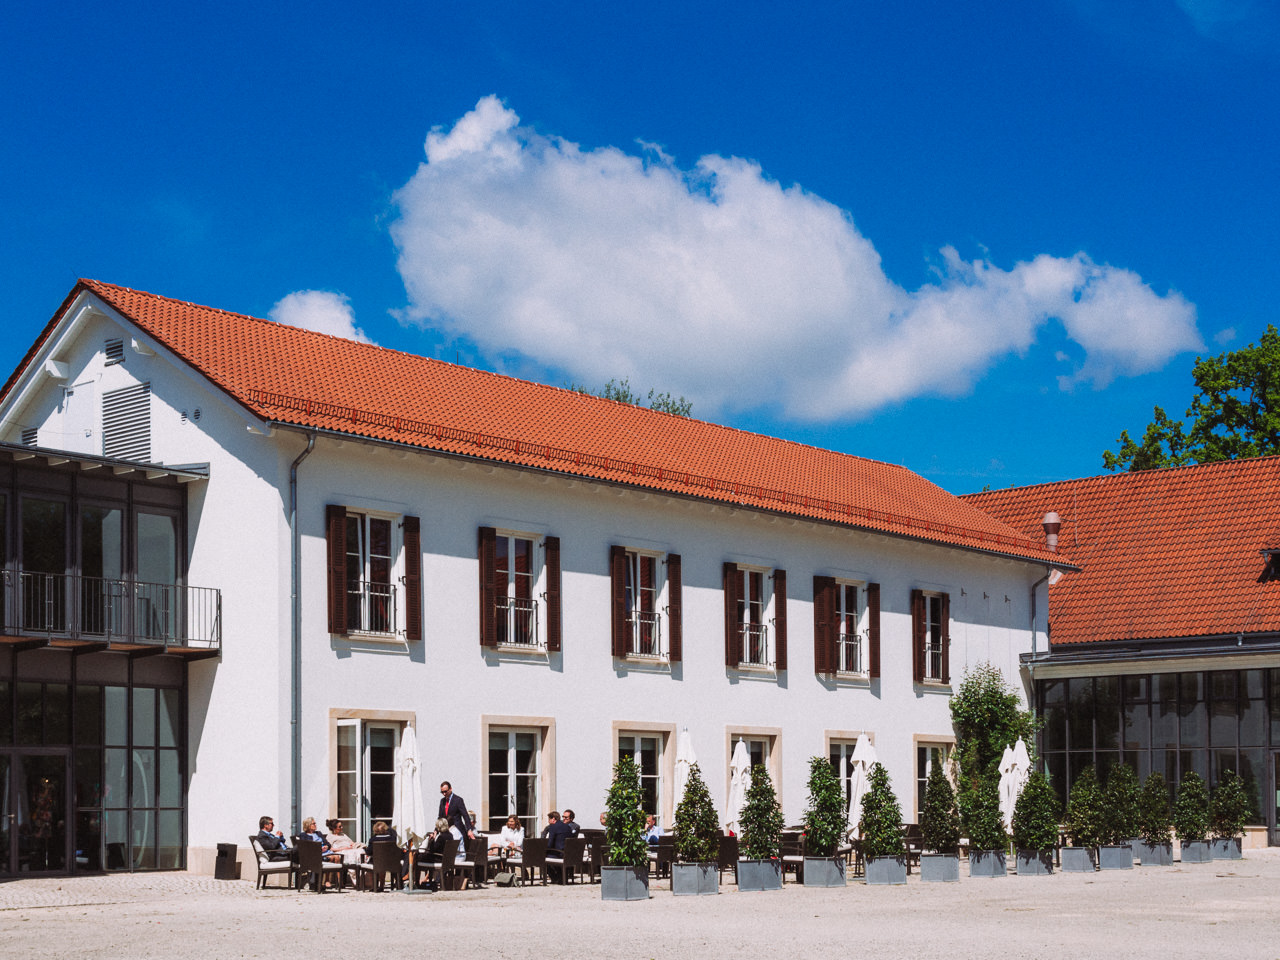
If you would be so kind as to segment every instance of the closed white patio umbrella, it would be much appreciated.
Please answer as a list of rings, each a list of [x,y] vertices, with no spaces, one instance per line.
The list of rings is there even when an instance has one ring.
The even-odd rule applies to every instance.
[[[869,775],[871,768],[878,760],[876,751],[867,734],[861,733],[858,738],[850,762],[850,817],[854,830],[860,837],[861,802],[869,787]]]
[[[746,795],[750,782],[750,772],[751,764],[749,752],[744,741],[739,739],[736,744],[732,755],[730,767],[730,778],[725,823],[726,828],[736,835],[740,834],[739,816],[746,800]]]
[[[396,778],[393,821],[401,842],[410,842],[415,846],[429,832],[421,783],[421,772],[414,728],[408,725],[403,730],[396,756]]]
[[[1016,768],[1013,746],[1007,746],[1003,752],[999,767],[1000,776],[999,787],[999,805],[1002,819],[1007,831],[1011,831],[1014,812],[1018,791]]]
[[[691,768],[696,762],[696,757],[692,744],[692,739],[687,727],[681,729],[678,735],[674,777],[674,801],[677,806],[682,801],[687,785]]]

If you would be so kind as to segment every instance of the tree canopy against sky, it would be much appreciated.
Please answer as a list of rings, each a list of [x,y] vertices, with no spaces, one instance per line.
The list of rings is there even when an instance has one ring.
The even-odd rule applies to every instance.
[[[1198,357],[1192,373],[1197,392],[1185,416],[1188,422],[1172,419],[1158,406],[1140,441],[1135,441],[1125,429],[1117,439],[1118,451],[1107,450],[1102,454],[1105,468],[1114,471],[1135,471],[1268,455],[1280,453],[1280,332],[1269,324],[1257,343],[1213,357]]]

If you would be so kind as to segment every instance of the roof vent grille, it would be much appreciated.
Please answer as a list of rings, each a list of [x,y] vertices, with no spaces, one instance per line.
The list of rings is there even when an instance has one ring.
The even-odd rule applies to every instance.
[[[145,461],[150,459],[150,393],[149,382],[104,393],[102,403],[103,433],[103,454],[108,457],[123,459]]]
[[[105,365],[110,365],[123,363],[124,359],[124,344],[123,339],[116,338],[114,339],[109,339],[105,341],[105,354],[106,356]]]
[[[38,445],[38,428],[33,427],[29,428],[23,428],[21,432],[21,443],[26,446],[34,447]]]

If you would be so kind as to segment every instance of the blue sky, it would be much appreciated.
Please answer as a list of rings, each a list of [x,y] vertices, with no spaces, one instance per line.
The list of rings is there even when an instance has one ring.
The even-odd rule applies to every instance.
[[[1094,474],[1122,428],[1140,431],[1156,403],[1179,415],[1188,406],[1193,358],[1250,343],[1276,318],[1271,290],[1280,246],[1280,17],[1275,4],[1240,0],[1045,0],[1041,3],[651,4],[346,4],[86,5],[80,10],[17,5],[0,16],[0,112],[6,148],[0,152],[0,271],[9,300],[0,336],[0,365],[10,370],[79,275],[238,311],[362,335],[388,346],[562,384],[629,376],[632,386],[688,395],[703,418],[906,465],[954,492]]]

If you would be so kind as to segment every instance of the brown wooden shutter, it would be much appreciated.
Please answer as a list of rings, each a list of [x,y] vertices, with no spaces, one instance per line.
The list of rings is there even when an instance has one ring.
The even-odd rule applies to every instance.
[[[743,626],[737,615],[741,581],[737,565],[726,561],[723,565],[723,587],[725,611],[725,665],[731,667],[737,667],[741,662],[743,635]]]
[[[546,644],[548,652],[557,652],[561,650],[561,574],[560,541],[558,537],[549,535],[544,538],[546,586],[546,617],[547,629]]]
[[[668,658],[670,662],[680,662],[682,658],[682,579],[681,556],[677,554],[668,554],[667,559],[668,623]]]
[[[786,571],[779,569],[774,571],[773,578],[775,645],[775,670],[787,670],[787,604]]]
[[[404,516],[403,521],[403,541],[405,556],[404,588],[405,592],[405,624],[407,641],[422,641],[422,557],[420,533],[420,519],[415,516]]]
[[[626,657],[628,648],[627,637],[626,580],[626,550],[623,546],[614,545],[609,547],[610,597],[611,651],[613,657]]]
[[[949,594],[943,593],[941,598],[940,608],[941,628],[941,674],[940,679],[942,683],[946,684],[950,682],[949,669],[950,627],[949,602]]]
[[[479,584],[480,643],[481,647],[493,647],[497,645],[497,618],[496,553],[496,532],[494,528],[481,526],[478,532]]]
[[[880,626],[881,592],[879,583],[867,583],[868,640],[868,673],[871,678],[880,678]]]
[[[343,635],[347,634],[346,521],[346,508],[338,505],[326,505],[326,528],[328,587],[328,629],[331,634]]]
[[[834,614],[836,585],[834,577],[824,576],[813,576],[814,602],[814,658],[815,674],[829,678],[835,674],[838,661],[834,662]]]
[[[924,672],[925,619],[925,598],[922,590],[914,589],[911,591],[912,641],[913,681],[917,683],[923,682]]]

